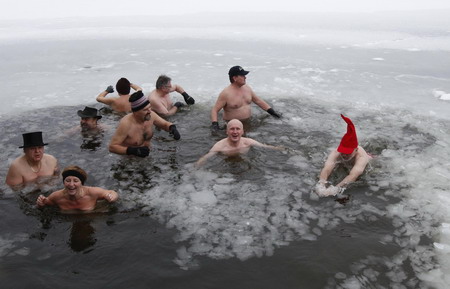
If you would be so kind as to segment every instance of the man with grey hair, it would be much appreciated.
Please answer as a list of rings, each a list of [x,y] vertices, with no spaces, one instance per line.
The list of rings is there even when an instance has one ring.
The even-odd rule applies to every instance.
[[[165,75],[160,75],[156,82],[156,89],[151,92],[148,98],[152,107],[152,110],[162,117],[170,116],[175,114],[184,104],[180,102],[173,103],[170,97],[170,93],[175,91],[181,94],[188,105],[193,105],[196,101],[179,85],[171,83],[171,78]]]

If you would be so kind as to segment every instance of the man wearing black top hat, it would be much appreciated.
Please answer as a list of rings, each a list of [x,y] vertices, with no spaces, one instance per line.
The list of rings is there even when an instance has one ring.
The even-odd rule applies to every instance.
[[[111,140],[109,146],[109,151],[117,154],[126,155],[132,155],[140,157],[148,157],[150,150],[150,141],[153,136],[153,126],[155,126],[169,132],[172,137],[176,140],[180,140],[180,135],[175,125],[165,120],[152,111],[148,97],[145,97],[142,91],[137,91],[131,95],[129,100],[131,104],[132,113],[125,115],[120,121],[116,131]]]
[[[277,118],[281,118],[281,115],[273,110],[267,103],[256,95],[250,86],[246,85],[246,75],[250,72],[245,70],[240,66],[232,66],[229,71],[229,79],[231,84],[224,89],[220,94],[211,112],[212,129],[216,131],[219,127],[218,122],[218,114],[221,109],[223,109],[223,119],[228,122],[232,119],[237,119],[241,121],[248,120],[251,116],[251,104],[254,103],[273,116]]]
[[[86,106],[83,110],[78,110],[77,115],[81,118],[80,123],[82,133],[83,132],[91,131],[95,131],[99,129],[99,127],[98,120],[102,118],[97,109],[95,108],[90,107]]]
[[[44,154],[44,147],[48,143],[44,143],[42,137],[42,132],[32,132],[23,134],[23,145],[18,148],[23,148],[24,154],[13,161],[9,168],[6,179],[6,184],[13,187],[22,184],[36,180],[40,177],[57,175],[59,171],[56,158],[48,154]]]

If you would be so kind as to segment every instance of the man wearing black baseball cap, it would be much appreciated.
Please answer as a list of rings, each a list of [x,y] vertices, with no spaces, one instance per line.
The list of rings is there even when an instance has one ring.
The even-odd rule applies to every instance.
[[[12,187],[15,187],[24,183],[33,181],[40,177],[57,175],[59,171],[56,158],[48,154],[44,154],[44,147],[48,143],[44,143],[42,137],[42,132],[32,132],[23,134],[23,145],[18,148],[23,148],[24,154],[13,161],[9,168],[6,179],[6,184]]]
[[[231,84],[224,89],[220,94],[211,112],[212,129],[216,131],[219,127],[218,122],[218,114],[221,109],[223,109],[223,118],[226,122],[232,119],[237,119],[242,121],[250,118],[252,113],[251,110],[251,103],[254,103],[273,116],[279,118],[282,116],[273,110],[267,103],[256,95],[250,86],[246,85],[246,75],[250,72],[245,70],[240,66],[232,66],[228,72],[229,78]]]

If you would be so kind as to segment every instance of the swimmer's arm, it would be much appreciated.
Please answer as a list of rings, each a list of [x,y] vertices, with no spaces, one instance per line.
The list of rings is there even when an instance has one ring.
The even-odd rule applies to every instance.
[[[142,91],[142,88],[139,86],[133,83],[132,84],[131,82],[130,87],[136,91]]]
[[[97,102],[103,103],[111,106],[114,102],[115,100],[111,98],[106,98],[106,95],[109,94],[107,91],[103,91],[96,97]]]
[[[218,112],[225,107],[226,103],[226,92],[222,91],[219,95],[218,100],[217,98],[216,102],[211,111],[211,121],[213,122],[217,122],[218,120]]]
[[[345,187],[349,184],[356,181],[359,176],[364,173],[365,168],[368,163],[368,158],[362,158],[358,159],[353,167],[350,172],[349,175],[344,178],[337,186],[340,187]]]
[[[210,158],[217,154],[217,152],[213,151],[209,151],[208,153],[203,156],[195,163],[195,167],[197,167],[197,168],[201,166]]]
[[[255,94],[253,90],[251,90],[252,102],[253,102],[265,111],[267,111],[270,107],[270,105],[268,104],[263,100]]]
[[[123,143],[126,139],[128,135],[128,125],[126,125],[123,121],[122,123],[123,118],[119,124],[119,125],[109,144],[109,151],[113,153],[124,155],[125,155],[127,151],[127,147],[121,144],[123,144]]]
[[[37,199],[36,204],[39,207],[43,207],[47,205],[53,206],[51,205],[56,205],[56,202],[52,199],[54,199],[54,196],[55,192],[51,194],[50,193],[49,197],[45,197],[45,196],[41,194]]]
[[[186,91],[179,85],[175,84],[174,83],[171,87],[170,92],[176,91],[176,92],[181,94]]]
[[[332,152],[331,152],[327,159],[321,172],[319,178],[319,182],[321,182],[326,183],[330,174],[334,170],[339,153],[335,150]]]
[[[166,130],[164,131],[169,131],[169,127],[174,123],[169,122],[165,120],[157,114],[155,112],[151,112],[151,117],[154,121],[154,125],[158,127],[159,128]]]
[[[11,187],[13,187],[19,185],[23,183],[23,178],[21,174],[20,174],[16,164],[13,162],[10,167],[8,171],[5,183]]]
[[[119,198],[118,193],[112,190],[108,190],[98,187],[92,187],[90,188],[93,194],[95,194],[98,199],[103,199],[109,202],[114,202]]]

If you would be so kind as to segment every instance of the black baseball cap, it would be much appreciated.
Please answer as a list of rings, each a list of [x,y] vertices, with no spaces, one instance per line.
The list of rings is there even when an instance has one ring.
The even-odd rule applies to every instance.
[[[248,74],[250,72],[245,70],[240,66],[234,66],[232,67],[231,67],[228,74],[230,75],[228,76],[235,76],[242,75],[244,76]]]

